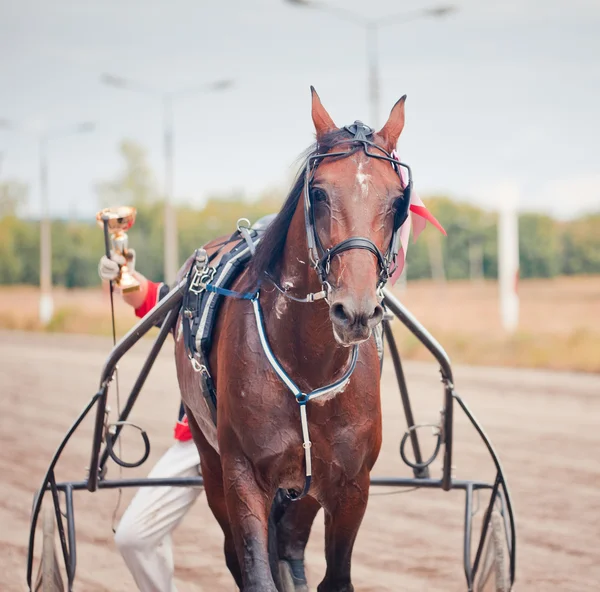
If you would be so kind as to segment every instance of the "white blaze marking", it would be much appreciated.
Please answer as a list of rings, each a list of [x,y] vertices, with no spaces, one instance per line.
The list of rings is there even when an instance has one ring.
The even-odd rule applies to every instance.
[[[368,193],[371,176],[362,172],[363,165],[362,161],[358,166],[358,170],[356,176],[357,183],[359,190],[356,197],[361,196],[362,200],[366,200]]]

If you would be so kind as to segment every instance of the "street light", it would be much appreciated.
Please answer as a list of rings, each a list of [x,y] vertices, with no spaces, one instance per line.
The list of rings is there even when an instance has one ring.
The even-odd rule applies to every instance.
[[[52,294],[52,265],[51,224],[49,214],[48,185],[48,141],[60,137],[89,132],[95,130],[95,124],[91,122],[84,122],[64,127],[49,129],[33,134],[37,139],[39,159],[39,185],[41,209],[40,230],[40,289],[39,318],[42,325],[47,325],[52,318],[54,308]],[[25,128],[5,119],[0,119],[0,128],[27,134],[31,134]]]
[[[232,80],[224,79],[172,92],[161,91],[122,77],[109,74],[103,74],[100,81],[116,88],[138,92],[156,97],[162,101],[163,109],[163,134],[165,174],[164,189],[165,196],[164,217],[164,274],[166,283],[172,283],[175,279],[178,268],[177,224],[172,204],[174,173],[173,165],[174,157],[174,140],[173,103],[174,99],[193,94],[201,93],[218,92],[231,88],[233,84]]]
[[[364,29],[366,36],[366,46],[368,69],[368,96],[370,108],[371,125],[376,127],[379,123],[379,108],[380,86],[378,52],[377,44],[379,29],[387,26],[409,22],[423,18],[441,18],[457,10],[456,6],[442,5],[421,10],[397,13],[384,17],[373,19],[365,17],[348,9],[312,0],[285,0],[291,4],[300,7],[317,9],[330,14]]]

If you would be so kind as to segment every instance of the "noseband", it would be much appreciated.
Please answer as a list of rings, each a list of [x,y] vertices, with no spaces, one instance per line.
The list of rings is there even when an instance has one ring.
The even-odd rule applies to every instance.
[[[342,128],[352,135],[351,139],[340,140],[333,145],[351,145],[350,150],[320,154],[316,154],[308,158],[305,171],[304,194],[305,225],[310,259],[327,293],[330,288],[328,281],[331,260],[335,256],[352,249],[363,249],[369,251],[376,257],[379,269],[378,292],[382,289],[394,271],[400,246],[400,228],[408,217],[412,187],[412,177],[410,167],[396,159],[383,148],[372,141],[374,130],[357,120],[354,124]],[[355,152],[355,148],[362,149],[367,156],[390,162],[395,171],[398,175],[403,186],[403,196],[400,207],[395,210],[392,237],[387,251],[384,255],[371,239],[364,237],[350,237],[327,249],[323,247],[316,230],[313,203],[310,195],[315,173],[320,163],[327,158],[346,158]],[[404,185],[401,173],[401,166],[408,172],[408,182]]]

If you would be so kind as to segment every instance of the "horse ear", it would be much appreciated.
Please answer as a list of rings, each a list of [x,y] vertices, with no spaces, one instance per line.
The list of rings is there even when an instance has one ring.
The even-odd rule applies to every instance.
[[[378,133],[384,140],[390,152],[395,149],[399,138],[403,129],[405,121],[405,101],[407,96],[403,95],[396,103],[392,109],[389,117],[383,128]]]
[[[323,106],[317,93],[313,86],[311,86],[312,102],[312,117],[316,132],[317,140],[329,132],[337,130],[337,127]]]

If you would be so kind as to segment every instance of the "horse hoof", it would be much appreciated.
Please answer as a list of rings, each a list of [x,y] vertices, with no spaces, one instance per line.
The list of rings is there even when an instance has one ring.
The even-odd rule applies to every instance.
[[[279,560],[279,570],[282,587],[282,592],[309,592],[309,589],[306,580],[302,580],[295,577],[289,562],[285,560]]]

